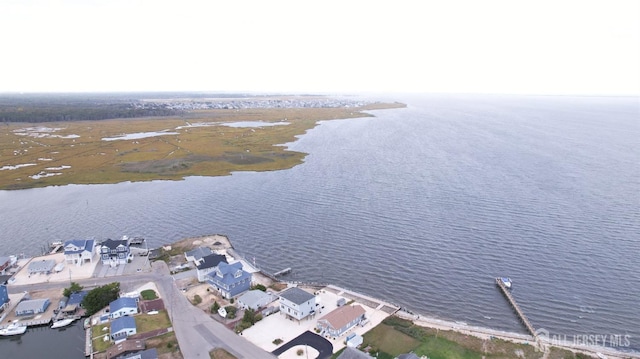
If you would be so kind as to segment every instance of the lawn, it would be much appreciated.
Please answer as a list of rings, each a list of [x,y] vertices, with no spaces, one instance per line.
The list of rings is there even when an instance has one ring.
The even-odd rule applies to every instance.
[[[168,314],[166,310],[161,310],[156,314],[151,315],[147,314],[140,314],[135,316],[137,331],[139,333],[143,333],[158,329],[168,328],[171,327],[171,323]]]

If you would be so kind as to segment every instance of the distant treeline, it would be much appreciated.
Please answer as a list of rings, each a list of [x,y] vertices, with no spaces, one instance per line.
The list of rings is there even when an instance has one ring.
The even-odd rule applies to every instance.
[[[118,118],[132,118],[154,116],[167,116],[179,114],[178,110],[167,108],[160,104],[140,102],[143,99],[166,99],[184,97],[194,98],[211,97],[225,98],[230,97],[247,97],[243,94],[216,94],[194,93],[109,93],[65,94],[61,93],[49,94],[19,94],[0,94],[0,122],[24,122],[33,123],[67,121],[100,120]]]

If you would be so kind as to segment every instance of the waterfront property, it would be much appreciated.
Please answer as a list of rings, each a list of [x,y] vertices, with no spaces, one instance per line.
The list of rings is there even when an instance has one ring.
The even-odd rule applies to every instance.
[[[136,339],[127,339],[116,344],[110,347],[106,351],[106,358],[117,358],[133,353],[139,352],[146,349],[146,344],[144,340]]]
[[[128,240],[117,240],[107,239],[101,243],[100,251],[102,263],[106,265],[116,266],[120,264],[126,264],[129,259],[131,259],[131,255]]]
[[[129,354],[121,357],[123,359],[158,359],[158,354],[156,348],[152,348],[138,352]]]
[[[352,347],[346,347],[344,351],[336,358],[339,359],[371,359],[374,357],[372,357],[366,353],[363,352]]]
[[[114,319],[119,318],[125,316],[134,315],[138,313],[138,301],[134,298],[125,297],[121,297],[113,301],[109,305],[109,318]]]
[[[137,329],[134,317],[124,316],[116,319],[112,321],[110,326],[111,330],[110,335],[112,340],[116,341],[116,342],[124,340],[128,337],[137,333]]]
[[[6,256],[0,256],[0,274],[4,274],[9,267],[11,266],[12,262],[11,258]]]
[[[62,308],[62,312],[66,315],[73,315],[77,313],[78,309],[82,307],[82,301],[89,291],[82,291],[76,292],[71,294],[69,298],[66,302],[66,305]]]
[[[184,253],[186,261],[196,263],[202,259],[202,258],[207,256],[213,254],[212,250],[210,248],[206,247],[199,247]]]
[[[45,312],[50,304],[50,300],[47,298],[43,299],[26,300],[22,301],[16,306],[15,311],[16,316],[24,316],[37,314]]]
[[[297,287],[291,287],[280,294],[280,312],[292,318],[299,320],[307,317],[307,316],[315,314],[316,296]]]
[[[95,248],[95,242],[92,238],[87,240],[69,240],[64,243],[64,250],[65,262],[75,264],[79,266],[88,261],[88,262],[93,263],[94,252]]]
[[[340,336],[365,319],[365,309],[359,305],[346,305],[337,308],[324,316],[318,320],[317,327],[320,331],[320,334],[330,336],[335,338]]]
[[[201,258],[195,262],[196,264],[197,273],[198,281],[202,282],[206,281],[206,276],[210,273],[216,270],[216,269],[221,262],[228,263],[226,257],[226,256],[218,254],[211,254]]]
[[[232,264],[228,264],[224,262],[220,262],[215,270],[207,275],[206,278],[208,283],[225,298],[229,299],[238,295],[250,289],[252,274],[243,270],[242,263],[238,262]]]
[[[55,260],[33,260],[29,263],[28,267],[28,271],[29,275],[38,274],[50,274],[56,265]]]
[[[257,310],[258,308],[265,307],[274,300],[271,294],[266,293],[260,290],[250,290],[239,297],[237,301],[239,306],[243,309],[250,309]]]

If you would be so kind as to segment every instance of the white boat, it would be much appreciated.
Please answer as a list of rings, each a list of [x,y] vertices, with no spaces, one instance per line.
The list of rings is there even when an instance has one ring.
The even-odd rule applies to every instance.
[[[75,319],[76,318],[66,318],[68,319],[64,319],[56,321],[52,324],[51,328],[57,328],[64,327],[71,324]]]
[[[0,329],[0,335],[3,336],[19,335],[25,333],[27,329],[27,327],[23,325],[21,325],[16,321],[15,321],[5,328]]]
[[[511,279],[506,277],[501,277],[500,280],[504,286],[508,289],[511,289],[512,285],[512,283]]]

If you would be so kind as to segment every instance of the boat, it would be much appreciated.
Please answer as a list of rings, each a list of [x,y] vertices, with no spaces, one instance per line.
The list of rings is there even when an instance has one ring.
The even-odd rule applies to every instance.
[[[499,279],[504,286],[508,289],[511,289],[512,285],[512,282],[510,278],[506,277],[502,277]]]
[[[55,321],[51,326],[52,329],[64,327],[71,324],[75,319],[76,318],[65,318],[67,319],[63,319]]]
[[[27,329],[27,327],[23,325],[20,325],[17,320],[10,323],[7,327],[0,329],[0,335],[2,336],[6,336],[19,335],[25,333]]]

